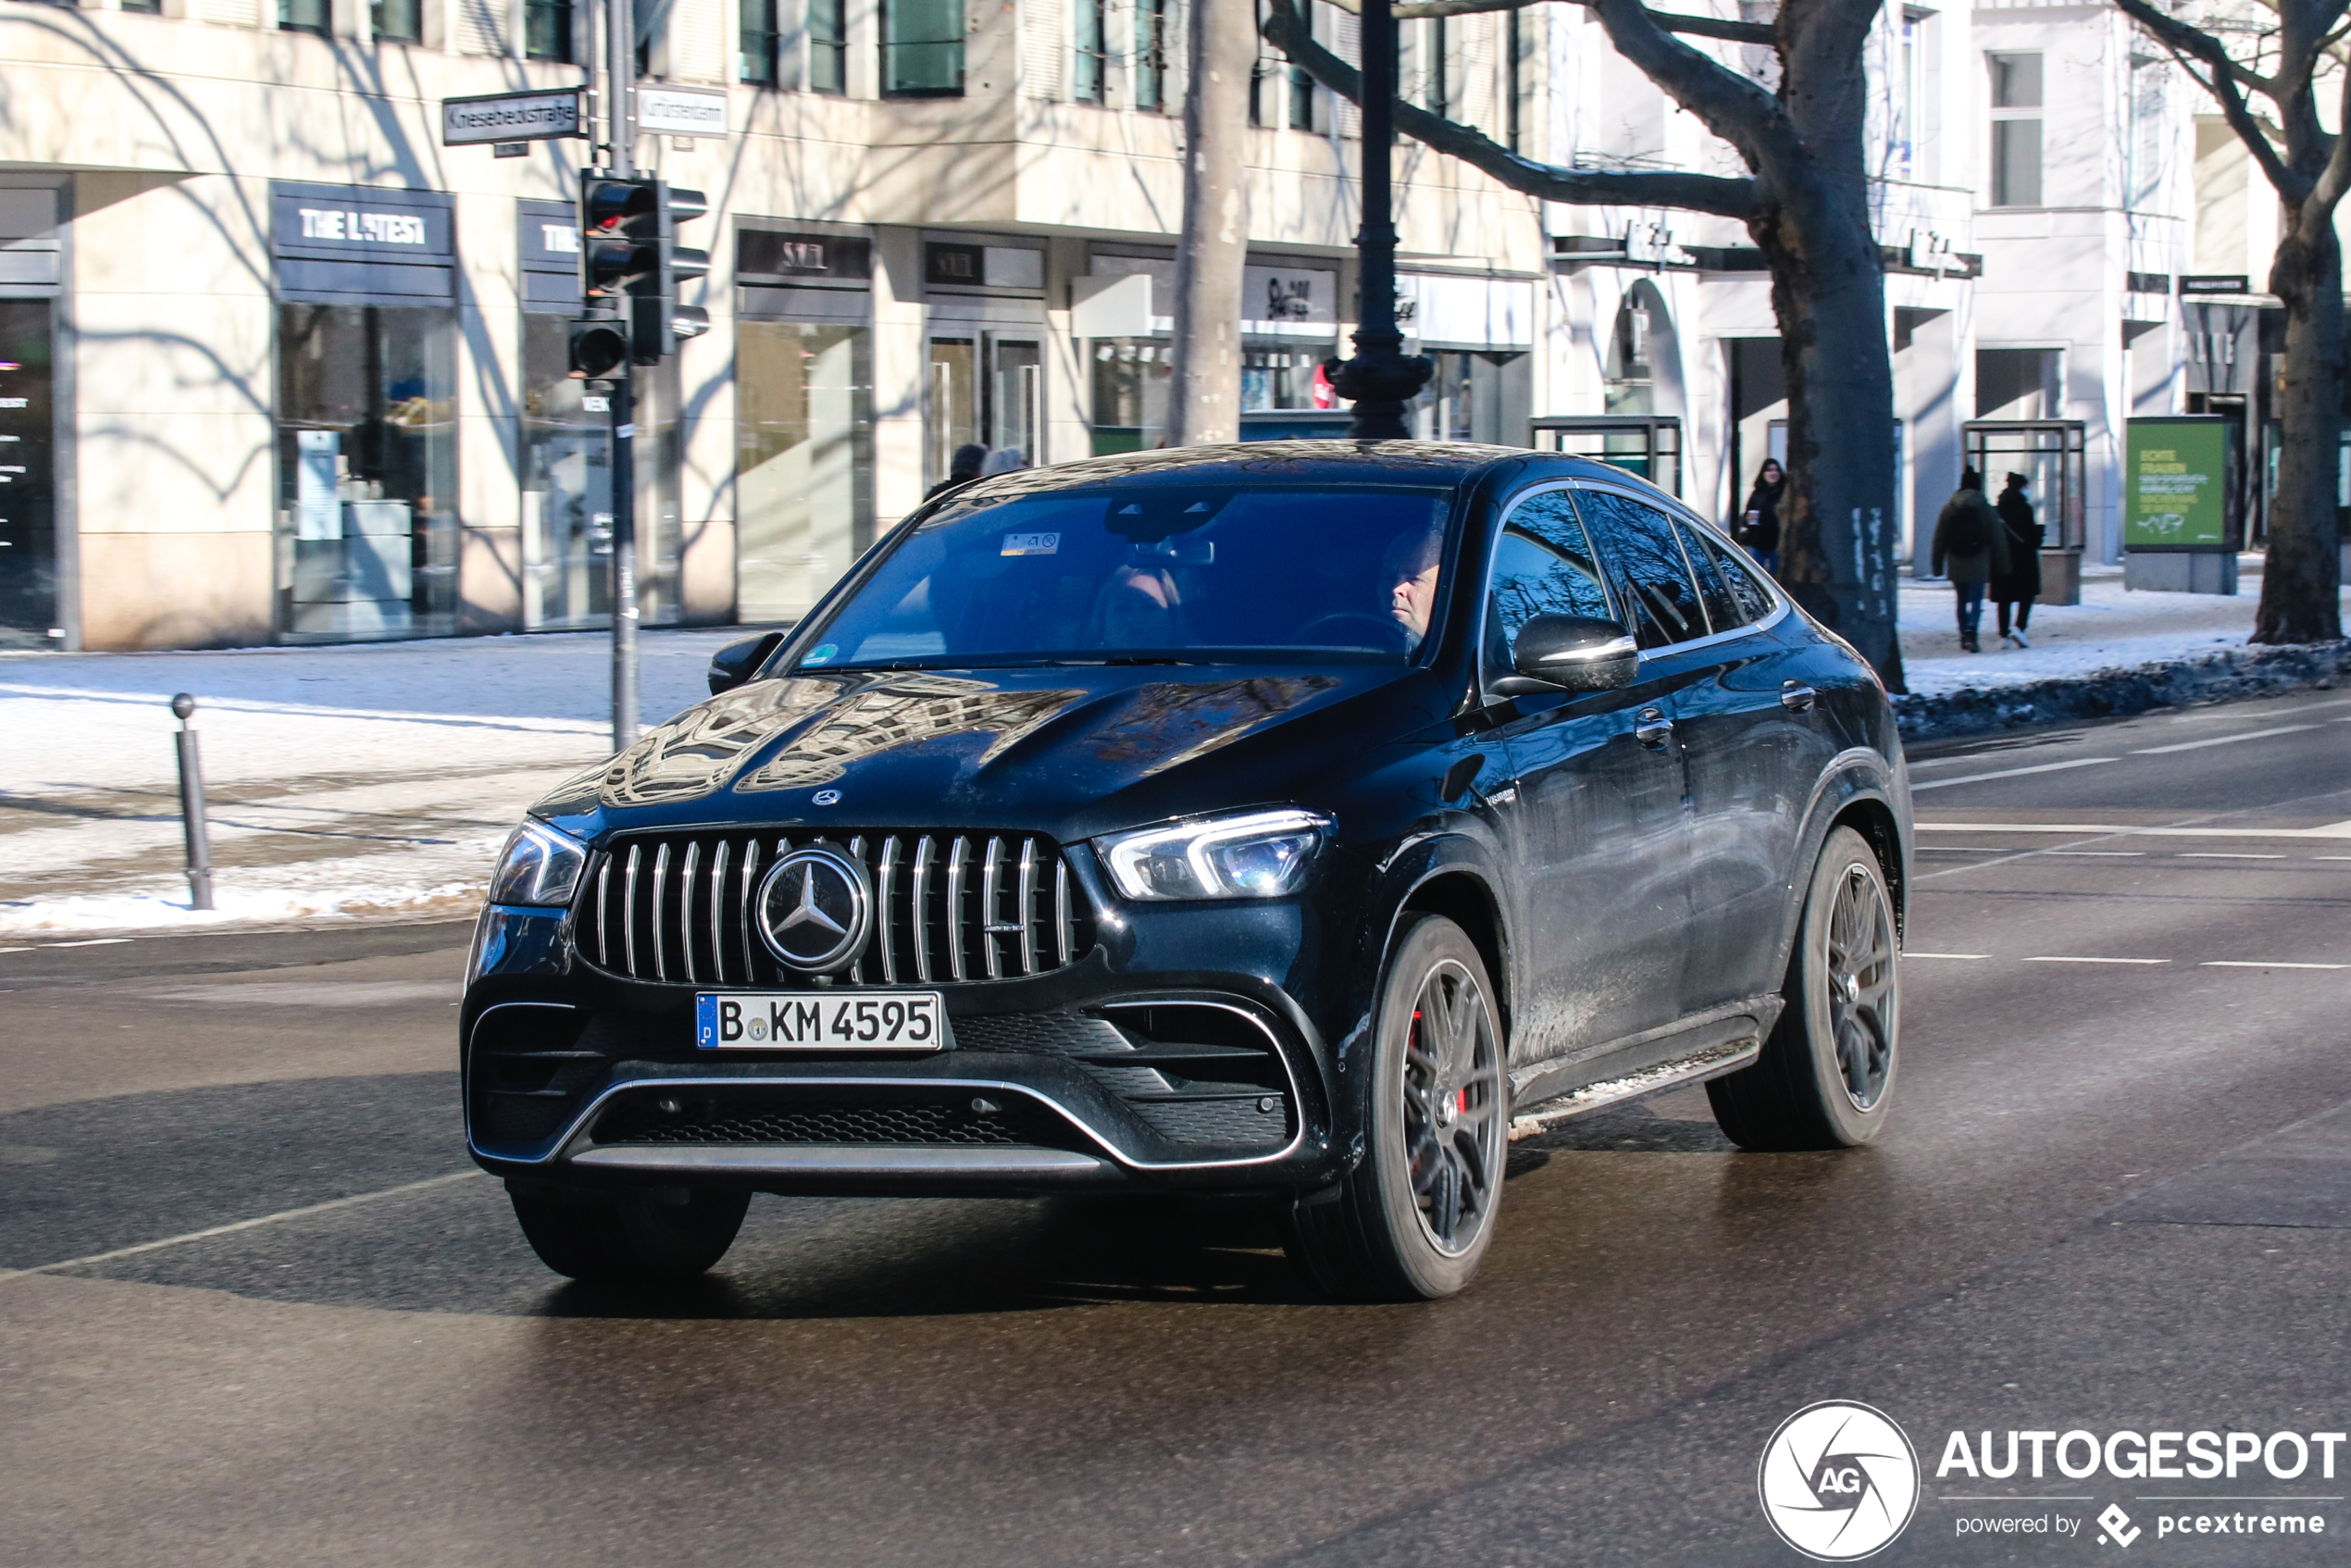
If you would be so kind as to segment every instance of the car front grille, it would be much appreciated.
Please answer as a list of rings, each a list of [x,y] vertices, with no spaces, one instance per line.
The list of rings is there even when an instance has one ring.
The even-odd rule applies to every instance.
[[[875,906],[873,935],[846,978],[863,984],[928,984],[1014,978],[1058,970],[1083,956],[1094,944],[1091,915],[1057,843],[1038,834],[696,831],[622,837],[598,858],[579,903],[578,951],[599,968],[634,979],[715,985],[805,985],[807,977],[783,968],[766,949],[749,916],[766,869],[790,850],[819,842],[841,849],[865,866]]]
[[[599,1117],[591,1135],[596,1144],[775,1144],[872,1146],[882,1145],[1070,1145],[1076,1138],[1075,1131],[1025,1100],[976,1098],[964,1091],[950,1096],[884,1100],[733,1093],[724,1099],[685,1091],[676,1097],[634,1094],[612,1105]]]

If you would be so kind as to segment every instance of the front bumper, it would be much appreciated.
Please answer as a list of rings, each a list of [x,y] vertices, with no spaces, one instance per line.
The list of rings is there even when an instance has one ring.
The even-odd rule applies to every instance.
[[[476,1161],[502,1177],[567,1184],[725,1184],[793,1194],[996,1194],[1090,1189],[1290,1190],[1326,1184],[1336,1173],[1330,1098],[1324,1088],[1322,1040],[1308,1016],[1279,986],[1252,974],[1117,970],[1103,949],[1047,976],[936,988],[946,996],[950,1048],[917,1058],[697,1051],[692,1033],[696,992],[731,988],[623,980],[581,961],[569,948],[561,911],[486,910],[462,1022],[468,1139]]]

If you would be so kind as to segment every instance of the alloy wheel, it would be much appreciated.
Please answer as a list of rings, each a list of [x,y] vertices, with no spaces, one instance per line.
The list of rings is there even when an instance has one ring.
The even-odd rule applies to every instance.
[[[1853,865],[1841,877],[1826,933],[1826,972],[1831,1022],[1838,1072],[1848,1100],[1857,1110],[1871,1111],[1885,1091],[1892,1066],[1897,1022],[1897,950],[1891,909],[1883,888],[1863,867]]]
[[[1475,1242],[1493,1207],[1503,1158],[1505,1111],[1499,1048],[1480,988],[1466,967],[1449,959],[1430,969],[1415,1000],[1403,1060],[1403,1140],[1412,1192],[1422,1225],[1434,1247],[1448,1256],[1460,1256]]]

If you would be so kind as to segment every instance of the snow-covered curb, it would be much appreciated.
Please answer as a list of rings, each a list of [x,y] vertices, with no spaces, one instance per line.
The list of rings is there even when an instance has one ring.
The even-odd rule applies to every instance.
[[[2310,688],[2328,689],[2351,677],[2351,640],[2286,647],[2238,647],[2196,658],[2162,660],[2134,666],[1981,690],[1970,687],[1934,695],[1900,695],[1892,699],[1902,736],[1912,740],[1962,737],[2039,724],[2086,718],[2126,716],[2157,709],[2262,693]]]

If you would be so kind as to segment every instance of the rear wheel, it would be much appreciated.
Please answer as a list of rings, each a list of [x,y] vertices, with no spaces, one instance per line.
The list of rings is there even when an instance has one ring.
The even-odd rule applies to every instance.
[[[539,1256],[554,1271],[589,1284],[654,1284],[685,1280],[703,1274],[726,1254],[744,1220],[750,1195],[747,1191],[677,1190],[613,1193],[510,1184],[507,1191],[522,1231]]]
[[[1841,826],[1831,832],[1813,873],[1784,992],[1786,1004],[1754,1065],[1707,1083],[1714,1115],[1726,1137],[1754,1151],[1817,1150],[1860,1145],[1875,1138],[1883,1126],[1897,1068],[1899,953],[1892,899],[1883,869],[1866,839]]]
[[[1366,1156],[1336,1188],[1295,1205],[1284,1228],[1287,1251],[1320,1290],[1345,1300],[1405,1300],[1442,1297],[1461,1289],[1475,1273],[1492,1238],[1495,1211],[1501,1196],[1509,1108],[1502,1033],[1483,960],[1466,934],[1449,919],[1424,915],[1403,933],[1382,985],[1367,1062]]]

